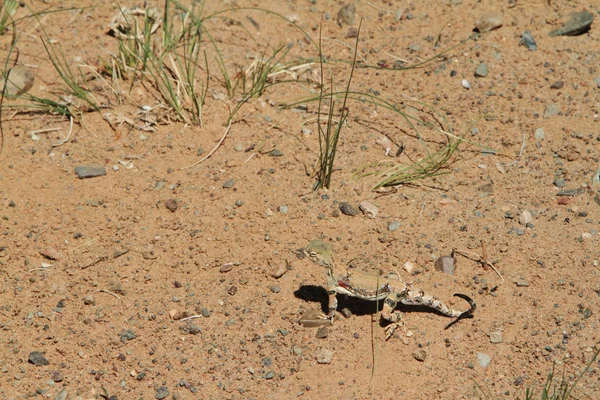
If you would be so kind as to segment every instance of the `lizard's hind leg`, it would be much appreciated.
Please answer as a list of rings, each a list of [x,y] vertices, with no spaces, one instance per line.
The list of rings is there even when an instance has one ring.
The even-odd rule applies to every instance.
[[[393,334],[397,328],[403,325],[403,322],[401,321],[402,315],[400,311],[394,311],[396,307],[398,302],[396,293],[392,292],[385,298],[384,303],[382,310],[381,317],[391,323],[385,328],[386,336],[385,340],[388,340]]]

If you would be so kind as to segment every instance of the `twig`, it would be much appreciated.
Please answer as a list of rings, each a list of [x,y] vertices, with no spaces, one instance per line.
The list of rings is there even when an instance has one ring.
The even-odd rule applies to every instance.
[[[70,114],[69,116],[70,124],[68,133],[66,137],[58,142],[54,143],[51,145],[51,149],[58,147],[68,142],[71,136],[73,125],[73,118]]]
[[[457,253],[463,255],[463,256],[470,255],[474,256],[478,258],[477,262],[483,262],[484,258],[480,255],[467,251],[454,249],[452,253]],[[503,277],[496,268],[493,264],[492,262],[486,260],[486,264],[493,269],[496,274],[500,277],[502,281],[505,281]]]
[[[185,318],[180,319],[179,321],[183,321],[190,320],[202,317],[202,315],[192,315],[194,316],[190,316]]]
[[[185,167],[180,168],[180,170],[182,170],[190,168],[199,164],[203,162],[211,156],[220,146],[226,137],[229,132],[232,122],[232,118],[230,118],[229,122],[225,131],[222,137],[217,144],[205,157],[198,161]]]
[[[88,264],[81,267],[81,269],[85,269],[89,267],[93,266],[99,263],[100,262],[108,260],[110,258],[106,255],[102,255],[97,259]]]
[[[423,214],[424,209],[427,203],[427,201],[424,201],[424,202],[421,208],[420,212],[419,219],[421,219]]]
[[[100,289],[95,292],[97,292],[106,293],[111,295],[118,299],[119,301],[121,300],[119,296],[112,292],[104,289]]]

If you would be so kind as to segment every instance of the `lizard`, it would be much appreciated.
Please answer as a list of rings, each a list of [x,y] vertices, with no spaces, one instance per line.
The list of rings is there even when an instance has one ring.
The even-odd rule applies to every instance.
[[[474,301],[466,295],[458,293],[453,295],[467,301],[471,307],[465,311],[453,310],[439,300],[418,288],[414,288],[411,283],[401,281],[399,275],[395,272],[385,275],[344,267],[335,266],[334,258],[331,245],[321,240],[317,239],[311,241],[302,251],[304,255],[320,266],[325,267],[327,276],[326,287],[328,298],[328,314],[321,314],[321,318],[329,320],[332,325],[338,305],[336,294],[343,294],[369,301],[378,301],[383,300],[383,307],[380,316],[391,323],[385,328],[386,336],[385,341],[389,339],[397,328],[403,325],[401,312],[395,310],[398,303],[409,305],[420,305],[430,307],[447,316],[459,319],[471,317],[477,306]]]

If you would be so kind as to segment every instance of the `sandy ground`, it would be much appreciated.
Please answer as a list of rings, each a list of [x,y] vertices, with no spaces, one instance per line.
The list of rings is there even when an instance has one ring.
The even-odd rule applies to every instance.
[[[12,108],[3,109],[4,147],[0,160],[1,235],[0,244],[0,398],[56,397],[61,391],[72,399],[367,399],[478,399],[476,384],[491,398],[522,398],[527,387],[541,384],[555,364],[556,378],[574,379],[589,364],[600,337],[599,259],[600,193],[593,176],[600,167],[600,88],[600,31],[596,20],[590,31],[578,36],[548,36],[574,12],[587,10],[599,18],[596,1],[425,1],[420,2],[356,1],[355,29],[362,16],[358,58],[371,66],[415,65],[447,50],[445,54],[416,69],[397,71],[357,68],[351,88],[391,102],[416,119],[434,123],[465,139],[441,175],[383,193],[371,191],[378,178],[353,176],[366,164],[384,161],[408,164],[445,145],[445,135],[420,127],[421,138],[399,114],[360,100],[348,102],[349,118],[342,131],[330,190],[314,191],[311,173],[319,152],[315,102],[288,111],[276,105],[318,94],[314,83],[297,81],[272,87],[240,108],[222,145],[203,163],[186,169],[213,149],[224,133],[228,110],[232,107],[207,37],[211,78],[201,126],[180,123],[149,84],[135,84],[120,103],[101,80],[84,83],[106,108],[77,117],[68,141],[55,147],[69,132],[69,119]],[[339,264],[361,258],[380,270],[391,270],[460,310],[464,302],[451,296],[458,291],[476,299],[476,315],[444,329],[451,320],[427,309],[401,306],[406,328],[387,341],[375,305],[339,296],[340,307],[351,311],[347,319],[340,314],[324,339],[296,322],[305,312],[325,309],[324,270],[296,253],[315,237],[332,243]],[[323,55],[331,59],[351,61],[355,40],[350,25],[337,23],[340,1],[261,1],[260,7],[294,19],[303,32],[279,17],[248,9],[205,22],[233,77],[279,45],[290,45],[287,61],[319,57],[307,34],[317,42],[321,20]],[[30,3],[33,10],[64,10],[41,18],[21,26],[19,64],[31,67],[37,78],[32,94],[56,99],[65,86],[50,63],[41,41],[48,37],[75,70],[79,64],[84,77],[117,50],[117,40],[107,34],[109,21],[119,11],[116,3],[79,10],[93,1]],[[486,256],[499,273],[468,257],[458,256],[454,277],[434,269],[434,261],[455,249]],[[594,362],[572,394],[579,399],[600,398],[599,361]],[[491,10],[504,15],[502,27],[468,41],[478,18]],[[379,209],[376,218],[340,214],[340,201],[356,206],[366,199]],[[324,67],[340,90],[349,77],[349,64],[331,63]],[[78,180],[76,166],[105,166],[106,176]],[[157,123],[155,132],[142,132],[138,111],[145,105]],[[105,112],[134,118],[136,125],[106,123]],[[207,4],[205,12],[259,3],[223,2]],[[526,30],[537,40],[536,52],[519,43]],[[375,141],[386,135],[395,143],[389,156]],[[12,37],[8,31],[0,39],[4,58]],[[481,62],[487,65],[487,77],[474,76]],[[277,279],[271,275],[280,268],[287,272]],[[5,106],[25,103],[5,98]],[[27,8],[18,8],[16,16],[28,15]],[[411,274],[404,269],[407,261],[415,266]]]

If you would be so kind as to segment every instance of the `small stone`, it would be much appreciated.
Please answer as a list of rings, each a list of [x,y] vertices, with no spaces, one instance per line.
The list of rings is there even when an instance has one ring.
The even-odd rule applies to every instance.
[[[156,388],[155,399],[161,400],[164,399],[168,397],[170,393],[167,387],[162,386],[157,389]]]
[[[49,362],[41,352],[37,351],[34,351],[29,354],[28,361],[36,366],[43,366],[51,364]]]
[[[65,388],[60,392],[58,394],[53,400],[67,400],[69,396],[68,392],[66,388]]]
[[[226,321],[224,325],[227,327],[229,327],[233,325],[237,322],[236,318],[230,318],[230,319]]]
[[[268,154],[269,156],[274,157],[279,157],[283,156],[283,152],[277,149],[272,149]]]
[[[197,335],[201,333],[202,333],[202,331],[201,327],[192,323],[188,321],[189,323],[179,328],[181,332],[186,334]]]
[[[525,225],[532,222],[533,218],[531,212],[527,210],[524,210],[521,214],[519,218],[519,221],[521,225]]]
[[[359,33],[358,29],[354,27],[350,27],[347,32],[345,37],[348,38],[357,38]]]
[[[84,297],[84,304],[87,305],[94,305],[96,304],[94,296],[90,294],[89,294]]]
[[[341,28],[344,24],[349,25],[353,25],[355,18],[356,8],[354,3],[350,3],[341,7],[337,14],[336,21]]]
[[[51,373],[51,380],[57,383],[62,382],[64,379],[64,375],[61,371],[57,370],[56,370]]]
[[[435,262],[435,269],[451,276],[455,274],[456,265],[455,264],[455,259],[452,257],[446,256],[442,256],[444,257],[439,257]]]
[[[49,247],[39,253],[47,259],[58,261],[61,259],[61,253],[54,248],[50,247]]]
[[[499,28],[503,25],[503,14],[495,11],[491,11],[483,15],[476,20],[475,24],[475,28],[478,32],[483,33],[491,31],[491,30]]]
[[[201,313],[203,316],[204,317],[206,318],[210,317],[211,313],[209,309],[205,308],[202,308]]]
[[[106,175],[106,170],[104,167],[90,166],[76,166],[74,170],[78,178],[81,179],[92,178]]]
[[[545,136],[545,132],[543,128],[537,128],[534,133],[534,138],[535,136],[536,140],[543,140]]]
[[[488,355],[484,353],[477,353],[476,358],[477,356],[477,360],[480,366],[484,368],[488,367],[491,361],[491,357]]]
[[[279,208],[279,212],[282,214],[287,214],[288,210],[289,212],[289,207],[287,206],[280,206]]]
[[[462,79],[461,83],[464,88],[467,89],[471,89],[471,86],[467,79]]]
[[[349,318],[353,315],[352,314],[351,310],[345,307],[341,309],[340,312],[345,318]]]
[[[315,356],[318,364],[330,364],[332,360],[333,356],[333,351],[327,349],[321,348],[315,352]]]
[[[323,339],[328,337],[328,330],[326,326],[322,326],[320,327],[319,327],[316,333],[315,337],[319,339]]]
[[[552,83],[550,87],[552,89],[562,89],[564,86],[564,81],[560,80]]]
[[[280,292],[280,287],[276,285],[273,285],[268,288],[272,291],[271,292],[276,294]]]
[[[593,238],[593,235],[589,232],[583,232],[581,235],[581,239],[584,240],[589,240]]]
[[[223,183],[222,188],[227,189],[233,188],[233,187],[235,184],[235,180],[233,179],[229,179]]]
[[[412,353],[413,358],[421,362],[425,361],[426,357],[426,353],[425,350],[421,349],[417,350]]]
[[[388,224],[387,229],[390,231],[395,231],[399,229],[401,225],[401,222],[399,221],[390,221]]]
[[[565,187],[565,181],[563,177],[557,177],[554,181],[553,183],[556,187],[561,188]]]
[[[177,201],[174,199],[169,199],[165,201],[165,206],[169,211],[174,212],[177,210],[178,206]]]
[[[493,182],[489,182],[489,183],[482,185],[478,187],[478,191],[479,191],[486,194],[492,194],[494,190]]]
[[[414,262],[408,261],[403,265],[403,269],[411,275],[415,268],[415,264],[413,263]]]
[[[231,264],[226,264],[222,266],[221,266],[219,270],[219,272],[224,273],[229,272],[233,269],[233,265]]]
[[[515,282],[518,288],[519,287],[527,287],[529,286],[529,282],[525,279],[522,277],[521,277]]]
[[[363,201],[359,204],[359,208],[362,212],[362,213],[368,217],[373,219],[377,217],[378,213],[378,208],[374,205],[371,203],[367,201]]]
[[[240,152],[244,151],[244,147],[243,144],[238,142],[239,143],[235,143],[234,147],[234,151],[239,152]]]
[[[502,332],[500,331],[495,331],[489,333],[490,342],[495,344],[497,343],[501,343],[502,341]]]
[[[238,289],[236,285],[232,285],[228,290],[228,294],[232,296],[236,294]]]
[[[126,293],[121,282],[113,282],[115,283],[111,283],[108,287],[108,290],[111,292],[122,295],[125,295]]]
[[[529,31],[524,31],[521,37],[520,43],[525,46],[528,50],[533,51],[537,50],[537,45],[535,40],[533,36]]]
[[[488,69],[487,64],[483,63],[481,63],[476,69],[474,75],[476,77],[486,77],[488,74]]]
[[[349,216],[355,216],[359,214],[359,210],[355,207],[349,203],[345,202],[341,202],[339,205],[339,208],[342,213]]]
[[[271,271],[271,276],[276,279],[278,279],[284,275],[288,270],[288,266],[281,263],[277,266],[279,267],[274,268],[272,272]]]
[[[600,190],[600,169],[598,169],[593,175],[591,181],[591,187],[593,191],[597,191]]]
[[[135,333],[133,331],[129,330],[125,330],[120,333],[120,341],[123,342],[129,341],[134,339],[137,337]]]
[[[559,110],[558,105],[554,104],[550,104],[546,106],[544,112],[544,118],[549,118],[557,114],[558,114]]]
[[[549,36],[577,36],[587,32],[590,28],[594,19],[593,14],[586,10],[579,12],[571,13],[566,23],[561,27],[549,33]]]

